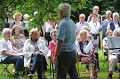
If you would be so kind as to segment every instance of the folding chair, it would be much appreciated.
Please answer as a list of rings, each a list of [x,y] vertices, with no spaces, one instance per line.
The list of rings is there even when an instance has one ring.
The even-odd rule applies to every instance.
[[[9,64],[3,64],[1,60],[0,64],[2,69],[1,75],[2,74],[5,72],[6,72],[6,78],[8,74],[11,74],[8,69]]]

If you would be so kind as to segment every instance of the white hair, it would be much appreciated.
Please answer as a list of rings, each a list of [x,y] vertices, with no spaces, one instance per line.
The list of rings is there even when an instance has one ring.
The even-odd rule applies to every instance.
[[[52,30],[50,31],[50,35],[52,38],[52,34],[57,32],[57,29]]]
[[[88,26],[82,26],[81,29],[83,30],[87,30],[88,32]]]
[[[120,36],[120,29],[115,29],[113,32],[113,36]]]
[[[69,16],[71,11],[71,5],[70,5],[67,3],[61,3],[59,6],[59,10],[63,12],[63,16]]]
[[[28,14],[24,14],[23,18],[26,19],[30,18],[29,17],[29,15]]]
[[[6,33],[8,33],[12,34],[12,30],[8,28],[4,28],[2,32],[3,37]]]
[[[113,18],[114,16],[118,16],[119,19],[119,14],[116,12],[114,12],[113,14]]]
[[[80,19],[81,16],[85,17],[85,14],[80,14],[79,17]]]
[[[84,34],[89,32],[86,30],[82,30],[79,32],[80,37]]]
[[[109,9],[108,11],[107,9],[106,14],[111,14],[112,13]]]
[[[97,9],[95,8],[99,9],[99,7],[98,6],[94,6],[93,9]]]

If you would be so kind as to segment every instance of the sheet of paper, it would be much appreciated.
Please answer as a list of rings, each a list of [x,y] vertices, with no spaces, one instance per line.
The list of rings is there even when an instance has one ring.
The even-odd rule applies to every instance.
[[[90,40],[90,41],[86,47],[85,48],[85,52],[88,53],[91,51],[94,46],[92,45],[97,44],[97,41],[95,40]]]
[[[93,45],[91,41],[90,41],[86,47],[85,48],[85,52],[88,53],[89,53],[89,52],[93,47]]]
[[[102,28],[101,24],[100,26],[98,26],[94,29],[93,29],[89,32],[93,34],[98,34],[101,28]]]

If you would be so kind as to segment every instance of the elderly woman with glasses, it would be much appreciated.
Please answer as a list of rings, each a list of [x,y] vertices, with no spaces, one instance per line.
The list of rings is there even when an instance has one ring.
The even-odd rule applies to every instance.
[[[2,62],[4,64],[13,64],[11,63],[15,64],[15,73],[14,78],[23,79],[19,74],[20,68],[21,70],[21,65],[23,61],[23,57],[14,50],[13,50],[11,42],[9,40],[11,36],[12,32],[11,29],[7,28],[4,28],[2,33],[3,35],[3,37],[0,41],[0,62]]]
[[[120,28],[120,23],[118,19],[119,19],[119,14],[116,12],[115,12],[111,15],[113,16],[113,20],[108,24],[107,29],[111,29],[113,31],[116,29]]]
[[[42,79],[42,73],[43,67],[45,69],[47,65],[47,61],[46,63],[47,59],[48,48],[45,46],[44,42],[38,39],[38,29],[36,28],[34,28],[30,30],[29,35],[30,38],[25,41],[23,49],[24,59],[24,67],[26,67],[30,66],[30,64],[31,60],[33,64],[32,65],[30,70],[30,74],[28,75],[31,79],[34,75],[32,74],[34,74],[37,68],[38,79]]]

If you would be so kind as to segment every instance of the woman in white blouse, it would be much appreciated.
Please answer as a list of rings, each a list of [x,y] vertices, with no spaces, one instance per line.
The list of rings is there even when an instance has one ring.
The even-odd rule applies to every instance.
[[[90,68],[90,79],[97,79],[97,74],[96,70],[97,68],[96,63],[97,65],[97,60],[95,59],[94,52],[97,45],[94,45],[93,49],[88,53],[85,52],[85,48],[89,42],[87,39],[87,31],[85,30],[81,30],[80,33],[80,38],[81,38],[78,42],[77,40],[76,46],[78,53],[78,58],[79,60],[77,61],[81,61],[86,63],[89,64]],[[88,67],[87,66],[87,68],[88,68]]]
[[[27,39],[24,44],[23,50],[24,58],[24,67],[29,67],[30,66],[30,62],[32,59],[32,63],[33,63],[30,70],[30,74],[28,75],[31,79],[33,77],[36,70],[37,68],[38,79],[42,79],[42,73],[43,67],[44,69],[47,65],[47,57],[48,49],[44,43],[44,41],[39,40],[38,37],[38,28],[34,28],[30,30],[29,35],[30,39]]]
[[[13,50],[11,42],[9,40],[11,36],[12,32],[11,29],[7,28],[4,28],[2,33],[3,35],[3,37],[0,41],[0,62],[4,63],[5,64],[13,64],[11,63],[15,64],[15,73],[14,78],[24,79],[19,75],[20,68],[21,70],[21,65],[23,61],[23,57],[14,50]]]

